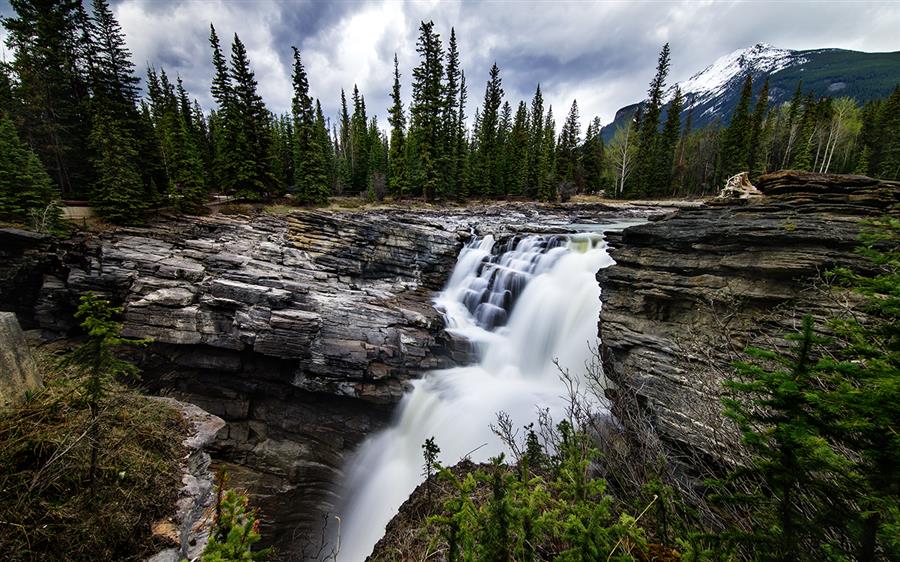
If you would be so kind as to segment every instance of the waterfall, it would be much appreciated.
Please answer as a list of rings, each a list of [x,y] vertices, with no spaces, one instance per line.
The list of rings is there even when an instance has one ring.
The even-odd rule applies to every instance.
[[[422,443],[432,435],[441,450],[439,461],[452,465],[469,452],[476,463],[498,454],[504,449],[489,427],[500,411],[507,412],[518,427],[536,421],[538,408],[548,408],[555,419],[561,419],[566,403],[555,360],[574,375],[582,374],[597,342],[597,325],[600,306],[600,290],[595,277],[597,271],[613,263],[600,233],[581,233],[572,235],[530,236],[512,240],[500,248],[492,236],[475,239],[462,250],[448,284],[435,300],[436,307],[444,314],[447,330],[466,337],[477,348],[479,361],[473,365],[434,371],[413,383],[413,390],[402,400],[392,426],[368,438],[346,464],[342,514],[340,560],[363,561],[384,532],[386,525],[422,478]]]

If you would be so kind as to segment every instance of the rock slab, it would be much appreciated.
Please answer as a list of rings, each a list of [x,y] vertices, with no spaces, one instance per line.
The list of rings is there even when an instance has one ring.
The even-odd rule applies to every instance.
[[[6,407],[14,405],[22,401],[28,392],[32,391],[42,386],[42,380],[30,347],[20,326],[15,314],[11,312],[0,312],[0,407]]]

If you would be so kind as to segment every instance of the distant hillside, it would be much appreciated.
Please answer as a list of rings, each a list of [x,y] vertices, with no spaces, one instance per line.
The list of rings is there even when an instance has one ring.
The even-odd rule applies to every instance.
[[[711,65],[679,84],[688,102],[682,116],[682,124],[689,108],[693,107],[694,127],[701,127],[717,121],[727,123],[739,97],[743,79],[749,71],[754,78],[754,94],[761,87],[764,76],[768,75],[770,83],[770,98],[773,103],[780,104],[790,99],[798,83],[802,78],[804,93],[812,91],[815,96],[848,96],[863,101],[887,96],[900,81],[900,51],[889,53],[868,53],[838,49],[824,49],[800,51],[781,49],[763,43],[752,47],[735,51],[718,59]],[[641,101],[618,110],[612,123],[603,128],[602,134],[606,141],[612,137],[616,129],[632,118]],[[668,91],[668,99],[674,94],[673,85]]]

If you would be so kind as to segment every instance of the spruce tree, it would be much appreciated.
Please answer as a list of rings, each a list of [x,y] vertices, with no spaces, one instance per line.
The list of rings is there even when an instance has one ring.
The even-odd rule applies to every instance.
[[[508,146],[508,158],[507,176],[505,181],[508,194],[514,196],[520,196],[524,195],[527,167],[527,161],[529,150],[529,124],[527,107],[524,101],[520,101],[509,137]]]
[[[364,98],[355,84],[352,96],[354,110],[350,120],[351,177],[351,188],[358,193],[366,192],[368,186],[370,157],[370,151],[374,147],[370,147],[369,122]]]
[[[230,183],[240,196],[252,199],[262,199],[275,195],[275,180],[271,168],[272,155],[268,130],[269,124],[269,113],[257,91],[257,82],[250,65],[245,46],[235,33],[232,45],[231,68],[231,78],[233,98],[233,116],[227,116],[226,122],[233,119],[233,126],[237,128],[235,132],[235,144],[230,147],[229,156],[235,163]]]
[[[406,119],[400,89],[400,77],[397,56],[395,53],[394,58],[394,80],[391,93],[392,105],[389,111],[389,116],[388,120],[391,127],[389,162],[389,190],[393,197],[401,199],[408,193],[407,183],[408,179],[406,165]]]
[[[339,122],[339,151],[337,171],[338,175],[338,193],[351,188],[352,178],[352,170],[351,125],[345,93],[343,89],[341,91],[341,110]]]
[[[93,14],[91,32],[93,55],[91,62],[92,88],[94,95],[92,102],[94,112],[102,112],[111,119],[128,124],[137,120],[136,99],[137,101],[139,79],[134,73],[134,65],[131,61],[131,56],[126,44],[125,36],[113,14],[107,0],[93,0]]]
[[[458,115],[456,121],[456,133],[455,137],[456,143],[455,152],[455,179],[454,194],[458,200],[463,200],[467,198],[470,192],[469,159],[469,144],[467,138],[467,134],[465,108],[467,97],[467,90],[465,77],[465,73],[461,70],[460,77],[460,86],[458,110]]]
[[[427,200],[435,200],[441,186],[440,169],[441,151],[441,132],[442,110],[445,104],[443,93],[443,53],[439,35],[434,33],[434,23],[421,21],[416,50],[420,57],[420,63],[413,71],[410,140],[413,151],[411,167],[415,174],[411,178],[412,184],[422,189]]]
[[[765,137],[764,122],[768,111],[769,93],[769,82],[767,77],[758,95],[758,99],[751,118],[751,128],[748,146],[747,169],[750,173],[755,176],[765,172],[765,162],[761,160],[762,145],[765,141]]]
[[[36,0],[10,0],[10,4],[16,16],[3,18],[2,23],[8,32],[6,40],[13,53],[11,68],[17,79],[11,90],[17,100],[16,115],[12,117],[23,133],[25,143],[32,147],[65,197],[84,197],[94,177],[93,161],[88,140],[91,131],[88,62],[91,49],[89,36],[83,31],[89,24],[80,0],[62,0],[55,2]]]
[[[537,196],[539,200],[548,202],[557,200],[557,194],[555,160],[555,123],[553,118],[552,106],[548,108],[545,121],[542,128],[543,138],[541,144],[541,152],[536,166],[538,175]]]
[[[572,106],[561,131],[556,149],[556,162],[557,184],[564,187],[562,195],[567,196],[572,194],[580,183],[583,174],[580,169],[581,164],[579,151],[580,139],[580,125],[577,100],[573,100]]]
[[[542,165],[541,156],[544,146],[544,118],[543,101],[540,84],[538,84],[531,103],[530,118],[531,123],[529,151],[527,165],[525,195],[531,198],[537,197],[539,186],[546,169],[546,161]]]
[[[95,164],[98,176],[91,194],[92,205],[99,216],[116,224],[135,224],[143,221],[143,213],[147,207],[142,181],[136,164],[137,156],[133,143],[122,124],[102,114],[95,117],[94,126],[90,140],[96,156]]]
[[[605,189],[606,185],[604,168],[606,156],[603,140],[601,135],[602,125],[599,117],[595,117],[589,125],[584,142],[581,148],[584,173],[584,181],[586,192],[595,193]]]
[[[634,188],[630,194],[632,196],[645,196],[650,194],[661,186],[653,185],[655,172],[659,169],[658,157],[660,153],[658,145],[660,141],[659,122],[662,106],[662,100],[670,63],[670,50],[667,42],[659,55],[655,78],[651,81],[648,91],[648,100],[644,106],[638,131],[636,161],[634,176]]]
[[[24,223],[32,211],[40,211],[50,205],[55,195],[51,180],[36,155],[22,143],[11,120],[4,112],[0,110],[0,218]]]
[[[890,180],[900,179],[900,85],[898,85],[882,106],[878,127],[879,131],[879,142],[881,146],[879,153],[876,171],[879,177]]]
[[[446,66],[444,90],[444,105],[442,111],[442,146],[441,150],[442,184],[441,190],[443,196],[448,197],[455,196],[459,185],[460,161],[458,150],[460,149],[458,120],[460,111],[460,86],[461,72],[455,28],[451,28],[451,32],[448,49],[446,56]]]
[[[752,76],[748,73],[744,81],[738,103],[732,115],[731,121],[724,134],[722,150],[723,166],[723,173],[726,178],[746,170],[750,146],[752,123],[752,118],[750,112],[750,105],[752,94]]]
[[[324,129],[324,123],[319,124],[309,93],[308,79],[297,48],[293,46],[293,73],[292,77],[293,89],[292,107],[295,137],[294,148],[294,177],[301,202],[308,204],[319,205],[327,204],[330,191],[328,176],[328,170],[322,136]]]
[[[657,168],[654,173],[654,185],[660,186],[654,191],[654,195],[668,194],[671,189],[674,154],[679,138],[681,126],[680,116],[683,108],[683,99],[680,88],[676,85],[674,97],[669,106],[666,119],[658,146],[658,153],[655,159]]]
[[[500,176],[499,169],[500,150],[499,125],[500,115],[499,111],[501,106],[503,93],[498,66],[494,63],[490,71],[490,77],[486,84],[485,95],[481,113],[481,118],[477,141],[478,148],[475,172],[476,176],[472,178],[472,182],[475,194],[481,197],[499,195],[500,188],[497,184]]]

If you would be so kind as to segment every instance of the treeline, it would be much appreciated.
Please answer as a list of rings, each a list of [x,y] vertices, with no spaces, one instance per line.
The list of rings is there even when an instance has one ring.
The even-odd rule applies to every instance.
[[[14,60],[0,65],[0,218],[21,221],[56,199],[89,199],[100,216],[119,223],[138,222],[149,207],[172,206],[186,212],[201,212],[210,193],[224,193],[256,201],[291,195],[302,204],[323,205],[331,195],[365,195],[372,199],[413,197],[433,201],[516,197],[552,201],[583,193],[632,198],[693,196],[716,192],[728,176],[745,169],[755,174],[784,167],[829,172],[858,172],[893,179],[900,175],[900,92],[861,107],[851,99],[815,99],[798,85],[793,101],[778,106],[771,104],[766,83],[755,90],[750,76],[728,126],[692,127],[691,100],[666,87],[670,53],[665,45],[647,97],[632,121],[604,143],[600,117],[589,119],[584,135],[577,102],[573,102],[558,132],[552,106],[546,105],[539,84],[530,102],[505,100],[499,66],[491,66],[483,97],[470,121],[467,115],[468,89],[453,28],[446,46],[431,21],[421,23],[416,47],[420,60],[411,73],[411,106],[404,108],[402,75],[395,59],[386,136],[356,85],[348,97],[342,90],[340,112],[333,121],[323,114],[321,103],[310,96],[309,79],[299,51],[293,47],[292,110],[277,116],[264,105],[245,46],[236,34],[226,47],[211,24],[212,96],[217,106],[207,113],[165,69],[148,68],[144,97],[123,34],[106,0],[92,0],[90,13],[80,0],[10,0],[16,16],[3,19]]]

